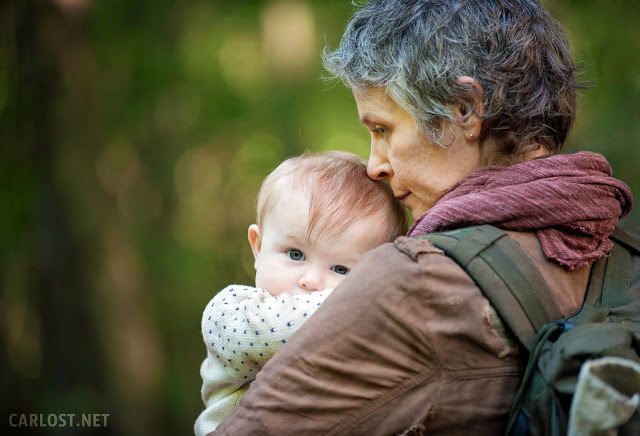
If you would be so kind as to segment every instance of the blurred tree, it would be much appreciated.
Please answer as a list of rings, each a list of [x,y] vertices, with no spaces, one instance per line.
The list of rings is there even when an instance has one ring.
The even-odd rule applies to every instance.
[[[69,214],[60,191],[63,187],[55,183],[56,132],[54,114],[59,88],[58,58],[48,45],[46,28],[53,32],[63,32],[59,12],[53,5],[30,1],[7,4],[2,12],[2,27],[11,31],[3,41],[2,102],[0,106],[3,144],[2,173],[2,278],[3,338],[6,342],[4,361],[9,366],[2,371],[3,385],[7,391],[2,397],[4,411],[27,411],[40,410],[58,413],[73,410],[100,410],[108,400],[104,395],[104,379],[100,376],[105,370],[104,352],[97,340],[95,321],[87,310],[91,295],[88,291],[86,259],[83,255],[84,245],[76,236],[70,226]]]

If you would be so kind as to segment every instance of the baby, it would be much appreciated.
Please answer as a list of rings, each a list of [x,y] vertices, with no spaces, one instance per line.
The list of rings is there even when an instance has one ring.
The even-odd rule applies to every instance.
[[[208,304],[203,313],[202,333],[208,354],[201,367],[202,397],[206,407],[195,422],[195,435],[204,435],[214,430],[231,412],[265,363],[313,313],[352,269],[364,253],[387,241],[392,241],[407,231],[407,218],[401,205],[394,197],[388,185],[373,181],[366,176],[366,160],[354,154],[343,152],[312,153],[285,160],[264,181],[258,197],[257,222],[248,228],[248,237],[255,261],[255,286],[230,285],[218,293]]]

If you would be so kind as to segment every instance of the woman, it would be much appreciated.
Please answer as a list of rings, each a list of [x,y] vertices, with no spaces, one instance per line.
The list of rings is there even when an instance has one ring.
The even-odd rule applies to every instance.
[[[536,0],[437,1],[373,0],[358,10],[348,25],[338,50],[325,52],[325,67],[353,90],[360,118],[371,134],[370,178],[388,181],[394,193],[417,219],[408,236],[489,223],[505,229],[522,247],[548,282],[562,316],[573,314],[582,304],[591,264],[611,248],[609,237],[618,219],[629,211],[633,199],[627,185],[613,178],[607,160],[595,154],[558,155],[574,118],[576,101],[575,68],[565,35],[559,25]],[[441,251],[422,239],[403,237],[370,252],[311,319],[267,365],[235,412],[219,428],[216,434],[420,434],[498,433],[502,431],[523,370],[517,355],[517,347],[486,298],[464,271]]]

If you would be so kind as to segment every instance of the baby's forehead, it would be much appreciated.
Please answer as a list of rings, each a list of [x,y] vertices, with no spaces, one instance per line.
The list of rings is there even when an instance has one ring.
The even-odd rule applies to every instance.
[[[387,185],[368,179],[366,171],[366,163],[357,156],[337,152],[332,154],[293,158],[284,162],[269,175],[263,184],[258,197],[257,220],[261,228],[268,217],[285,214],[290,210],[305,209],[304,221],[307,226],[307,234],[310,239],[327,233],[343,231],[355,222],[364,217],[375,215],[379,218],[374,228],[386,233],[389,240],[406,231],[406,218],[399,203],[394,200],[392,191]]]
[[[381,208],[375,212],[354,208],[341,199],[327,196],[324,200],[332,201],[333,208],[315,207],[313,203],[325,203],[319,198],[313,198],[308,189],[301,186],[279,186],[280,193],[272,199],[270,206],[265,212],[264,219],[264,227],[277,232],[282,236],[312,244],[320,240],[326,241],[339,239],[347,229],[366,220],[371,224],[369,231],[371,238],[378,239],[380,235],[386,236],[387,230],[386,225],[388,210]]]
[[[273,184],[269,200],[266,205],[263,218],[265,226],[272,225],[280,219],[286,216],[295,216],[297,220],[306,226],[309,222],[309,218],[311,199],[309,191],[303,186],[297,186],[292,183],[288,183],[284,178]]]

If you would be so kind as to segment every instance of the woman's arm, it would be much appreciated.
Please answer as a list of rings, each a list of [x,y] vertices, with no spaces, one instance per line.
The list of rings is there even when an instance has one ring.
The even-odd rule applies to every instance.
[[[489,304],[471,279],[449,258],[426,241],[401,238],[393,244],[386,244],[368,253],[313,316],[269,362],[230,416],[214,433],[223,435],[252,434],[278,435],[333,434],[396,434],[424,423],[431,432],[444,434],[455,429],[477,430],[482,434],[493,434],[503,427],[521,375],[512,351],[497,334],[492,324]]]

